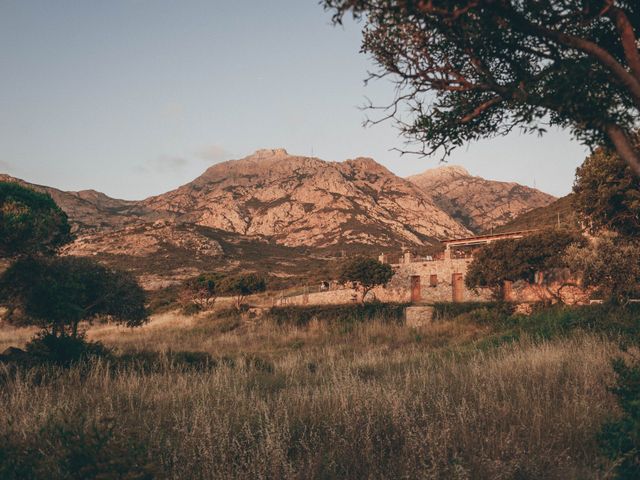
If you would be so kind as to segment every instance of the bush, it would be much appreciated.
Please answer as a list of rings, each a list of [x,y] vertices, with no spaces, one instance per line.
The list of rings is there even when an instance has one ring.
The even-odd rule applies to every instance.
[[[26,344],[26,351],[28,355],[28,360],[37,363],[52,363],[58,365],[66,366],[92,358],[99,357],[106,357],[110,355],[110,351],[101,342],[91,342],[86,340],[82,335],[74,337],[70,336],[57,336],[47,332],[43,332],[35,337]]]
[[[203,311],[203,307],[199,304],[198,303],[190,302],[185,305],[181,308],[181,312],[185,315],[190,316],[195,315]]]
[[[236,310],[240,311],[242,307],[242,302],[250,295],[263,292],[266,290],[266,283],[265,279],[255,274],[248,274],[246,275],[239,275],[227,277],[220,281],[218,288],[219,293],[229,294],[235,297],[235,304]]]
[[[616,461],[616,478],[622,480],[640,479],[640,365],[627,365],[622,359],[617,359],[613,365],[617,380],[616,386],[611,389],[616,396],[622,415],[618,420],[606,423],[602,431],[600,437],[604,450],[611,459]]]
[[[481,310],[491,313],[495,318],[506,317],[512,315],[514,307],[512,304],[504,302],[437,302],[433,304],[434,310],[434,320],[451,320],[463,314]]]
[[[150,463],[145,445],[130,435],[123,435],[113,419],[104,419],[89,422],[82,417],[60,418],[51,418],[43,428],[26,437],[16,434],[4,433],[0,438],[0,477],[4,480],[18,480],[43,478],[72,480],[95,479],[151,480],[157,475],[157,469]]]
[[[402,323],[404,319],[404,311],[408,304],[392,303],[371,302],[363,304],[337,305],[299,306],[272,307],[269,311],[268,316],[279,324],[291,324],[300,326],[308,324],[313,319],[324,322],[345,323],[351,323],[378,320],[389,322]]]

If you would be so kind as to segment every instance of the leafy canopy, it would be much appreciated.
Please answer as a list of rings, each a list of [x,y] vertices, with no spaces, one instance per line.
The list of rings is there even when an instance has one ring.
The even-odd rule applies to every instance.
[[[147,319],[144,291],[129,273],[109,269],[89,259],[73,257],[56,257],[52,258],[34,257],[18,260],[0,276],[0,300],[9,310],[8,320],[15,324],[40,326],[55,335],[64,336],[68,334],[76,336],[79,322],[102,316],[108,317],[118,323],[132,327],[142,325]]]
[[[465,283],[470,289],[485,288],[491,288],[496,294],[505,281],[515,281],[522,280],[533,283],[536,272],[544,272],[552,269],[566,267],[564,253],[571,244],[582,244],[584,240],[580,234],[574,232],[559,230],[551,230],[514,240],[503,240],[485,245],[475,254],[465,277]]]
[[[637,237],[640,233],[640,178],[634,175],[630,167],[616,154],[609,149],[600,148],[587,158],[581,167],[577,169],[574,187],[573,203],[576,210],[594,234],[602,230],[610,230],[627,237]]]
[[[187,296],[189,301],[194,303],[200,307],[205,308],[214,303],[221,290],[221,284],[225,277],[222,273],[211,272],[209,273],[203,273],[193,278],[186,280],[183,286],[183,293]]]
[[[238,274],[240,275],[230,276],[221,281],[219,287],[220,293],[228,294],[235,297],[236,308],[240,309],[243,300],[249,295],[266,291],[266,282],[264,278],[255,274]]]
[[[355,289],[362,291],[362,302],[370,290],[377,286],[386,285],[391,279],[395,273],[390,265],[382,263],[375,259],[363,257],[356,257],[345,263],[340,270],[339,281],[344,284],[352,284]]]
[[[0,182],[0,257],[11,257],[24,254],[45,253],[52,253],[60,246],[70,241],[70,230],[66,214],[59,208],[48,194],[38,192],[11,182]]]
[[[369,79],[390,77],[398,87],[395,99],[388,107],[378,107],[386,113],[381,120],[393,117],[407,138],[418,143],[420,153],[430,153],[440,150],[445,154],[469,141],[506,134],[516,127],[543,133],[548,125],[569,128],[578,139],[594,148],[605,143],[612,145],[640,176],[640,153],[630,140],[630,134],[638,128],[640,116],[640,57],[636,32],[640,32],[640,3],[635,0],[352,0],[323,0],[324,7],[334,12],[334,21],[341,22],[347,12],[364,21],[362,51],[371,56],[379,68]]]
[[[571,246],[566,253],[566,261],[570,269],[581,276],[583,285],[587,287],[595,287],[605,299],[614,303],[626,303],[628,299],[640,292],[640,246],[637,242],[631,242],[610,233],[595,238],[588,246]]]

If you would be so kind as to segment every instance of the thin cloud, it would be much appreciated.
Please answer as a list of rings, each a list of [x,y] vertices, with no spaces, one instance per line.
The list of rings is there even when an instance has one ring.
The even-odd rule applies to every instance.
[[[13,165],[8,162],[1,160],[0,161],[0,171],[6,172],[14,169]]]
[[[164,155],[149,161],[142,165],[138,165],[133,168],[135,172],[140,173],[178,173],[182,171],[187,167],[189,160],[182,157]]]
[[[197,153],[197,157],[200,159],[210,163],[217,163],[231,159],[234,155],[219,145],[213,144],[202,149]]]

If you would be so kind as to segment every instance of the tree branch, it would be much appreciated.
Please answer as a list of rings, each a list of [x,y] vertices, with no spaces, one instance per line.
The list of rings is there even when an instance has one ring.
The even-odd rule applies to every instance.
[[[640,52],[638,51],[636,34],[632,25],[624,11],[617,7],[612,7],[607,11],[606,15],[615,22],[616,27],[619,33],[625,56],[633,74],[638,81],[640,81]]]
[[[638,151],[634,146],[628,135],[620,126],[613,124],[605,125],[604,130],[610,140],[613,144],[617,152],[623,160],[625,160],[637,176],[640,176],[640,156]]]
[[[487,110],[498,104],[502,101],[502,97],[496,96],[490,99],[479,105],[472,111],[460,119],[460,123],[465,124],[469,122],[478,117]]]
[[[634,102],[637,108],[640,108],[640,81],[622,65],[608,52],[597,44],[588,40],[538,25],[529,21],[518,12],[511,8],[505,11],[509,18],[505,18],[505,22],[511,20],[526,32],[537,34],[544,38],[550,39],[568,47],[573,48],[589,55],[596,59],[602,65],[614,74],[617,79],[626,87]]]

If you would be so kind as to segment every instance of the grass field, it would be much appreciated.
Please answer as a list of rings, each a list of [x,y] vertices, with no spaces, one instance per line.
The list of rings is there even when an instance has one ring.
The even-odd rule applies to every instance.
[[[613,381],[610,359],[627,355],[618,344],[631,334],[623,328],[596,328],[585,314],[586,324],[567,320],[567,312],[542,313],[540,318],[491,320],[486,312],[458,312],[420,330],[380,318],[363,322],[311,321],[303,325],[270,319],[245,319],[204,315],[188,318],[170,312],[154,317],[151,323],[134,331],[102,324],[91,329],[88,336],[114,349],[115,356],[66,369],[47,367],[11,369],[0,365],[0,464],[0,478],[294,478],[575,479],[608,478],[613,464],[601,455],[597,437],[604,421],[617,414],[615,400],[607,388]],[[30,330],[0,329],[0,348],[22,344],[34,333]],[[620,324],[635,329],[637,317],[631,317]]]

